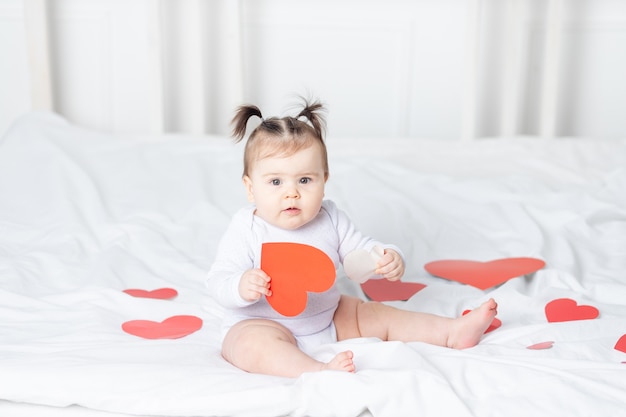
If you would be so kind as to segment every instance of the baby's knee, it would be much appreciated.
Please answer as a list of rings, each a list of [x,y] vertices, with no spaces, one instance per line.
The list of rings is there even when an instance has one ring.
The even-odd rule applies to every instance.
[[[282,340],[293,344],[297,343],[295,338],[288,329],[278,323],[268,320],[252,319],[254,320],[245,320],[234,325],[227,333],[222,344],[222,356],[230,362],[234,363],[238,361],[237,359],[243,357],[249,357],[253,356],[255,351],[264,348],[267,342],[275,340]]]

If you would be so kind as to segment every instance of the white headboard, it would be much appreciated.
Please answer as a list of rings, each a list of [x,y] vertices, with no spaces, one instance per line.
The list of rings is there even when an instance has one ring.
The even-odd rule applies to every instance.
[[[79,120],[81,107],[57,89],[68,83],[54,76],[55,70],[63,71],[62,49],[50,45],[63,42],[62,36],[50,28],[51,21],[60,27],[82,18],[90,20],[96,7],[108,20],[102,31],[119,37],[122,24],[115,23],[117,8],[133,6],[135,14],[144,20],[135,29],[145,33],[141,80],[140,105],[125,110],[117,97],[99,98],[118,110],[106,110],[107,115],[74,121],[113,131],[143,130],[153,132],[225,133],[234,106],[250,100],[271,109],[286,100],[286,92],[318,95],[331,104],[330,129],[340,135],[409,137],[470,140],[486,136],[536,135],[544,137],[585,136],[600,123],[571,105],[571,88],[581,83],[564,68],[565,53],[579,46],[567,43],[582,33],[593,37],[599,21],[605,23],[612,7],[621,10],[612,24],[618,38],[626,36],[626,6],[600,5],[609,1],[569,0],[452,0],[448,2],[396,0],[390,3],[379,0],[354,1],[287,2],[280,0],[191,0],[179,1],[147,0],[107,1],[45,0],[23,0],[26,27],[33,108],[53,109]],[[348,46],[351,38],[355,47],[343,53],[351,58],[339,62],[341,51],[331,52],[318,73],[327,69],[325,81],[312,80],[306,68],[316,62],[303,62],[301,49],[311,48],[313,60],[335,43]],[[288,74],[304,71],[301,79],[281,80],[279,57],[293,53],[298,64]],[[318,36],[320,45],[302,44],[297,39],[306,31],[322,34],[332,32],[328,39]],[[623,126],[615,115],[613,127],[596,136],[619,137]],[[109,74],[111,88],[117,94],[128,85],[119,81],[120,74]],[[121,50],[111,42],[103,46],[108,59]],[[589,17],[591,23],[582,21],[591,4],[603,11]],[[359,42],[374,44],[371,40],[381,39],[381,45],[371,45],[372,60],[363,58],[370,50]],[[369,76],[364,64],[380,65],[371,74],[380,73],[380,79]],[[130,109],[137,113],[134,121],[112,113],[128,113]],[[616,74],[626,67],[625,56],[615,64]],[[431,36],[433,51],[423,51]],[[350,85],[350,73],[355,75],[355,85]],[[442,79],[430,82],[440,71]],[[612,105],[623,108],[626,101]]]

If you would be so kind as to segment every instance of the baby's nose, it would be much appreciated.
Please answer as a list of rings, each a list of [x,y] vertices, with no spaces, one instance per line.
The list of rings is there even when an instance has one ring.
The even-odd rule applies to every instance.
[[[292,186],[288,188],[286,192],[286,198],[299,198],[300,196],[300,194],[298,189],[296,186]]]

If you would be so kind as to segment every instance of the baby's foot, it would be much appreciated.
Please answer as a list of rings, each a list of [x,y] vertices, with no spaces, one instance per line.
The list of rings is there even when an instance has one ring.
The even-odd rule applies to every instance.
[[[334,370],[350,372],[354,372],[355,368],[353,360],[353,351],[344,351],[336,355],[331,361],[327,363],[322,365],[322,370]]]
[[[450,327],[450,332],[448,338],[447,346],[451,348],[462,349],[475,346],[479,342],[481,337],[492,322],[497,313],[497,303],[491,298],[480,306],[463,316],[454,319]]]

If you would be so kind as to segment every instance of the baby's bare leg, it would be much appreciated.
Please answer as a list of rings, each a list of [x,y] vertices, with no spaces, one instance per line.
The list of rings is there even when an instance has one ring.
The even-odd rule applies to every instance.
[[[371,302],[364,302],[357,298],[342,296],[339,306],[335,314],[334,322],[337,329],[338,340],[343,340],[355,337],[377,337],[383,340],[408,342],[417,341],[460,349],[476,345],[496,314],[497,305],[492,298],[465,316],[457,318],[449,318],[426,313],[408,311],[395,308],[381,303]]]
[[[296,377],[305,372],[324,370],[328,369],[352,372],[355,370],[351,351],[340,352],[328,363],[323,363],[312,358],[300,350],[294,337],[284,326],[270,320],[252,319],[239,322],[228,331],[222,346],[222,354],[225,359],[234,365],[248,372],[290,377]]]

